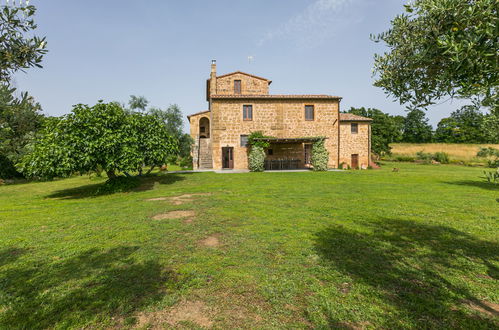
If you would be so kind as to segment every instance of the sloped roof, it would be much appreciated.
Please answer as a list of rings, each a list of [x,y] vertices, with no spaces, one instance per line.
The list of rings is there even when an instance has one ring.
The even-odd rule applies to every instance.
[[[193,114],[187,115],[187,117],[188,119],[193,116],[199,115],[210,112],[210,110],[207,110],[199,112]]]
[[[266,94],[256,95],[232,94],[230,95],[212,95],[211,98],[218,99],[342,99],[342,97],[329,95],[319,94],[303,94],[299,95],[287,94]]]
[[[340,113],[340,121],[372,121],[372,119],[370,118],[365,117],[349,113]]]
[[[234,72],[228,73],[223,75],[217,76],[217,80],[219,78],[221,78],[236,74],[241,74],[246,75],[257,79],[266,80],[270,85],[272,81],[268,79],[251,74],[240,71],[236,71]]]

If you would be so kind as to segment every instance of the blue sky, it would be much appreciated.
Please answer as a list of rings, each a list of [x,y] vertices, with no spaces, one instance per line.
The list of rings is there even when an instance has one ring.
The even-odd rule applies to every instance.
[[[382,32],[389,27],[390,20],[403,11],[404,0],[180,0],[89,0],[81,1],[53,0],[47,1],[33,0],[37,8],[38,34],[47,36],[49,53],[44,58],[44,69],[31,69],[16,76],[16,85],[21,90],[27,90],[41,103],[46,114],[59,115],[70,112],[72,105],[79,103],[93,104],[98,100],[126,102],[132,94],[145,96],[153,106],[164,107],[177,102],[185,115],[206,109],[205,92],[206,80],[209,76],[211,59],[216,59],[219,74],[240,70],[272,79],[271,94],[329,94],[343,96],[342,109],[361,106],[378,108],[392,114],[403,114],[406,108],[386,97],[382,90],[372,86],[373,53],[385,51],[383,46],[370,41],[368,34]],[[450,101],[430,109],[428,115],[433,125],[459,107],[463,102]],[[250,64],[249,56],[254,57]]]

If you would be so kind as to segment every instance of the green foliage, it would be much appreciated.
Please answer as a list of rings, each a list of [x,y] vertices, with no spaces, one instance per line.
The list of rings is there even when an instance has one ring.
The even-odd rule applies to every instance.
[[[421,110],[416,109],[408,112],[407,116],[405,117],[403,131],[403,141],[413,143],[422,143],[431,142],[432,138],[432,127],[428,123],[425,112]]]
[[[381,156],[386,154],[390,154],[391,150],[389,144],[392,143],[401,141],[403,125],[403,116],[392,116],[384,113],[380,110],[371,108],[352,108],[347,112],[354,114],[370,118],[372,119],[371,126],[371,149],[374,154]]]
[[[493,109],[499,109],[497,91],[499,72],[497,68],[497,30],[499,14],[496,0],[416,0],[405,6],[406,13],[395,17],[389,30],[372,38],[377,42],[384,42],[390,50],[382,55],[376,54],[374,69],[376,77],[375,86],[382,87],[387,94],[396,98],[402,103],[410,103],[413,108],[422,107],[435,103],[443,97],[481,98],[483,106],[489,106]]]
[[[168,133],[165,126],[156,117],[139,113],[128,113],[116,103],[99,103],[92,107],[80,104],[73,107],[72,113],[55,120],[49,121],[34,145],[32,152],[25,156],[19,166],[24,174],[31,177],[39,177],[48,178],[68,176],[76,172],[86,173],[100,169],[104,170],[110,178],[116,177],[116,172],[122,172],[126,173],[134,171],[142,172],[142,166],[160,166],[166,163],[168,156],[178,152],[178,141]]]
[[[499,149],[496,149],[491,147],[488,147],[484,148],[480,148],[479,152],[477,153],[477,157],[488,158],[487,162],[489,167],[493,168],[498,167],[499,167]]]
[[[250,151],[248,157],[248,162],[249,170],[252,172],[264,172],[265,150],[259,145],[253,145],[250,149]]]
[[[447,153],[443,152],[430,153],[426,153],[422,151],[416,153],[416,159],[428,164],[432,163],[432,161],[438,162],[442,164],[449,164],[450,161],[449,156]]]
[[[313,168],[314,171],[327,171],[328,169],[329,152],[327,150],[325,146],[325,139],[323,138],[314,143],[312,147],[311,157],[311,161]]]
[[[443,152],[436,152],[433,156],[434,160],[442,164],[448,164],[449,162],[449,156],[447,153]]]
[[[191,147],[194,142],[190,134],[183,133],[183,118],[181,110],[179,106],[175,104],[169,106],[165,111],[159,108],[150,108],[148,111],[149,114],[158,118],[162,122],[164,123],[170,135],[173,136],[179,140],[179,152],[180,158],[186,158],[190,157]]]
[[[256,146],[254,147],[259,147],[263,149],[269,148],[270,146],[270,142],[257,140],[255,139],[269,138],[273,138],[270,136],[265,136],[262,131],[253,131],[255,132],[251,132],[248,138],[248,143],[251,147]]]
[[[450,143],[483,143],[488,141],[483,129],[484,114],[475,106],[467,105],[458,110],[453,112],[449,118],[443,118],[439,123],[435,132],[435,140],[439,142]]]
[[[15,178],[22,177],[22,173],[21,175],[16,169],[15,166],[11,160],[4,155],[0,154],[0,179],[11,179]]]
[[[482,130],[485,137],[485,140],[489,143],[499,144],[499,114],[495,113],[491,113],[484,116],[481,129]]]
[[[138,110],[144,112],[146,109],[149,102],[144,96],[139,96],[131,95],[128,103],[129,107],[132,111],[134,111]]]
[[[494,171],[484,171],[485,178],[487,181],[488,182],[492,184],[499,184],[499,167],[496,167],[498,168]]]
[[[27,69],[35,66],[40,68],[43,55],[47,52],[45,39],[30,35],[37,27],[33,19],[36,9],[33,5],[13,4],[9,5],[0,6],[0,82],[4,83],[10,81],[13,74],[19,70]]]
[[[41,108],[39,104],[35,102],[33,98],[26,93],[21,93],[20,99],[14,96],[15,89],[0,83],[0,155],[3,159],[2,163],[3,169],[0,169],[0,178],[18,177],[23,176],[16,171],[13,165],[19,162],[29,149],[28,145],[33,139],[37,130],[39,130],[44,119],[40,112]]]

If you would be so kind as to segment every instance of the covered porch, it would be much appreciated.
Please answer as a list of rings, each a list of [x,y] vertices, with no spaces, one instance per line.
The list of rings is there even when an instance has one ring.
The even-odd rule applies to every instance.
[[[264,167],[266,171],[271,170],[290,170],[309,169],[312,167],[311,160],[312,147],[313,143],[321,139],[320,137],[309,137],[307,138],[258,138],[254,140],[269,142],[270,146],[265,150],[266,154],[264,162]]]

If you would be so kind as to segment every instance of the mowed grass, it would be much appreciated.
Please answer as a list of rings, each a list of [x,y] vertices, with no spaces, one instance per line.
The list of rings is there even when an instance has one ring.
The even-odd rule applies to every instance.
[[[447,153],[452,161],[470,163],[486,163],[486,159],[482,158],[477,158],[477,153],[481,147],[490,147],[499,149],[499,144],[457,144],[435,143],[395,143],[390,145],[392,148],[392,153],[394,157],[399,156],[407,156],[416,157],[417,152],[422,151],[426,153],[430,153],[443,152]]]
[[[108,327],[261,328],[439,328],[484,329],[498,327],[499,280],[499,190],[481,179],[482,170],[469,167],[389,163],[379,170],[315,173],[161,174],[143,179],[141,186],[129,192],[95,196],[104,179],[79,177],[57,181],[0,186],[0,328],[104,328]],[[152,218],[172,211],[195,211],[194,216],[157,220]]]

